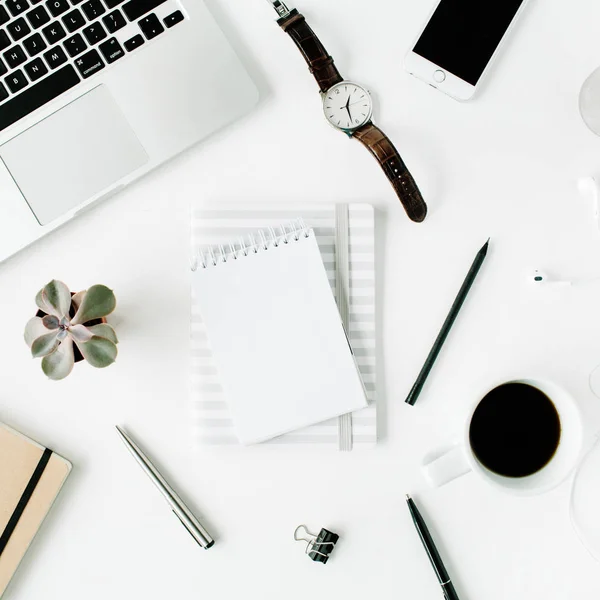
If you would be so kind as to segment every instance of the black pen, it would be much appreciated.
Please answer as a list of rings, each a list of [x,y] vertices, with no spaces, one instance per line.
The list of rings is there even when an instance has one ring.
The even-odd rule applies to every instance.
[[[414,405],[419,396],[429,374],[461,308],[477,275],[486,256],[490,240],[488,240],[480,250],[479,250],[446,318],[429,354],[405,402],[411,405]]]
[[[431,536],[424,521],[413,500],[407,495],[407,504],[417,531],[429,558],[443,591],[446,600],[459,600],[457,594]]]

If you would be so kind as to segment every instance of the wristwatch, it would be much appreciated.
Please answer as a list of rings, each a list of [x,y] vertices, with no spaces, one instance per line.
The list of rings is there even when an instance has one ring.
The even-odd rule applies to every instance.
[[[332,126],[363,143],[378,161],[395,190],[410,219],[416,222],[423,222],[427,213],[427,207],[417,185],[397,150],[391,141],[372,121],[373,102],[369,92],[364,86],[344,79],[336,68],[333,60],[304,18],[296,9],[290,9],[280,0],[267,0],[274,8],[279,16],[277,23],[292,38],[304,57],[320,88],[325,117]]]

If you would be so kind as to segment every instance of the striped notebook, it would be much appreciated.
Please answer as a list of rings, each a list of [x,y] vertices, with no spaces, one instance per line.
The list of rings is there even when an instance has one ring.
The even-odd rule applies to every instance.
[[[314,229],[333,293],[336,299],[367,393],[370,406],[357,412],[286,434],[266,443],[271,444],[309,444],[335,447],[346,451],[375,444],[377,437],[376,397],[375,278],[374,249],[374,214],[372,206],[365,204],[342,205],[285,203],[258,206],[250,209],[244,204],[222,204],[209,208],[196,208],[192,215],[192,249],[193,263],[207,246],[218,246],[262,229],[266,230],[302,218],[307,227]],[[194,437],[197,444],[238,445],[237,439],[198,307],[192,296],[191,335],[191,399]]]

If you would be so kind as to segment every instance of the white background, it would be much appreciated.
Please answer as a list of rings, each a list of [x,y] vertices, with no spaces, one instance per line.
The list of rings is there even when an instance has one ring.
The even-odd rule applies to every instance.
[[[532,0],[478,96],[461,105],[405,73],[401,62],[432,7],[419,0],[304,0],[300,7],[346,77],[366,84],[376,95],[376,121],[396,143],[428,201],[430,213],[424,225],[410,223],[375,162],[360,145],[331,129],[322,118],[318,90],[295,46],[274,24],[275,14],[264,0],[207,1],[259,84],[263,100],[251,115],[1,266],[2,343],[0,347],[0,418],[70,458],[75,466],[63,494],[15,578],[7,599],[206,598],[411,598],[438,600],[442,594],[403,503],[407,491],[418,499],[462,599],[591,599],[600,596],[599,566],[578,542],[568,519],[569,483],[546,495],[524,499],[501,494],[470,474],[438,490],[428,490],[419,467],[424,455],[458,434],[468,407],[489,385],[518,375],[550,379],[566,388],[580,403],[590,437],[600,428],[600,401],[589,392],[587,375],[600,360],[600,283],[570,288],[534,288],[527,277],[536,266],[566,277],[600,276],[600,236],[593,222],[591,204],[577,195],[576,178],[600,172],[600,140],[586,129],[578,114],[578,91],[585,78],[600,62],[598,1]],[[344,454],[304,448],[191,449],[188,419],[189,203],[234,200],[370,201],[377,206],[381,416],[381,444],[373,451]],[[61,278],[75,291],[101,282],[115,289],[119,307],[112,319],[121,340],[118,362],[103,372],[82,364],[62,383],[47,381],[22,340],[23,325],[34,312],[34,293],[51,278]],[[218,541],[209,552],[198,548],[127,453],[112,427],[122,423],[150,452]],[[403,402],[476,251],[490,235],[492,239],[489,256],[416,408]],[[300,522],[316,530],[325,525],[342,536],[328,565],[313,564],[291,536]]]

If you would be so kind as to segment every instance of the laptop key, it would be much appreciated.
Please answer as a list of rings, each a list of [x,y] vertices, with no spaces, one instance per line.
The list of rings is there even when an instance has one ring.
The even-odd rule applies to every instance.
[[[116,10],[103,17],[102,20],[109,33],[114,33],[120,29],[126,26],[127,22],[122,14],[119,10]]]
[[[117,6],[123,2],[125,0],[104,0],[104,2],[109,9],[115,8]]]
[[[116,38],[113,37],[99,45],[99,49],[108,64],[110,64],[114,62],[125,55],[125,53]]]
[[[8,92],[2,83],[0,83],[0,102],[1,102],[7,98],[8,98],[9,94]]]
[[[24,66],[24,69],[28,76],[31,81],[33,82],[48,73],[48,69],[40,57],[39,57]]]
[[[35,34],[26,39],[22,43],[25,48],[30,56],[34,56],[38,54],[47,48],[47,46],[42,37],[39,33],[35,33]]]
[[[1,30],[0,31],[0,51],[1,51],[7,48],[11,45],[11,43],[10,39],[5,31]]]
[[[71,8],[67,0],[49,0],[46,2],[46,6],[52,15],[53,17],[57,17],[62,14],[66,12]]]
[[[5,80],[5,81],[12,93],[16,93],[24,88],[28,85],[28,81],[23,72],[19,69],[10,74]]]
[[[60,46],[56,46],[47,52],[43,55],[46,61],[52,70],[53,70],[65,63],[68,59],[64,51]]]
[[[0,106],[0,131],[5,129],[19,120],[57,97],[74,86],[81,81],[73,66],[67,65],[58,71],[43,79],[20,94],[12,98]]]
[[[78,29],[84,26],[86,22],[84,17],[78,9],[75,9],[61,18],[69,33],[72,33]]]
[[[177,10],[163,19],[164,22],[167,28],[171,28],[178,23],[184,20],[184,17],[181,11]]]
[[[30,6],[27,0],[6,0],[5,5],[13,16],[17,16],[27,10]]]
[[[100,22],[97,22],[83,29],[83,33],[87,40],[90,45],[93,45],[106,38],[107,34]]]
[[[10,17],[8,13],[4,7],[0,5],[0,26],[4,25],[6,23],[10,20]]]
[[[4,59],[8,65],[11,69],[15,68],[20,65],[28,59],[20,46],[15,46],[3,54]]]
[[[27,23],[22,17],[8,24],[6,28],[10,34],[14,41],[18,41],[24,37],[31,33],[31,29]]]
[[[158,18],[155,14],[150,14],[139,21],[138,24],[147,39],[150,40],[156,37],[164,31],[164,26],[160,22]]]
[[[0,76],[1,76],[5,75],[8,71],[8,69],[2,60],[0,60]]]
[[[75,60],[75,64],[84,79],[89,77],[105,67],[105,65],[96,49],[93,49]]]
[[[144,43],[144,39],[142,35],[139,34],[124,42],[125,49],[130,52],[136,49]]]
[[[50,16],[46,10],[43,6],[38,6],[26,14],[26,17],[34,29],[38,29],[40,27],[46,24],[50,21]]]
[[[81,8],[86,16],[88,20],[92,21],[97,17],[105,13],[107,11],[99,0],[90,0],[81,5]]]
[[[167,0],[131,0],[123,5],[122,9],[130,21],[134,21],[156,8]]]
[[[71,57],[74,57],[86,50],[87,46],[84,41],[80,34],[76,34],[64,42],[64,46]]]
[[[55,22],[41,30],[46,38],[49,44],[52,45],[56,43],[65,37],[66,37],[66,33],[62,25],[58,22]]]

